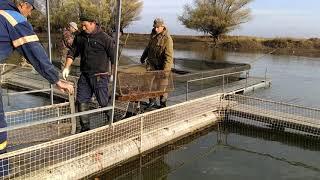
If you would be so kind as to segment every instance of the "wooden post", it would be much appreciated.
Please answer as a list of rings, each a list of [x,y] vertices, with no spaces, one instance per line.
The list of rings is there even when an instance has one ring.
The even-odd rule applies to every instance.
[[[75,99],[74,94],[69,94],[69,99],[71,114],[75,114]],[[75,134],[76,132],[76,117],[72,117],[71,119],[72,127],[71,134]]]

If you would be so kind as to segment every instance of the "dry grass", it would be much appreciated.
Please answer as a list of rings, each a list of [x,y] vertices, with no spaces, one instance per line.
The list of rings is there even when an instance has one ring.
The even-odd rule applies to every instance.
[[[259,51],[267,52],[277,48],[276,54],[278,54],[304,56],[320,57],[320,39],[316,38],[305,39],[291,38],[267,38],[244,36],[222,36],[218,44],[215,47],[213,41],[209,36],[193,36],[177,35],[173,35],[174,45],[176,49],[184,48],[189,47],[209,46],[230,51],[254,52]],[[149,34],[130,34],[127,44],[129,46],[146,46],[148,42],[149,38]]]

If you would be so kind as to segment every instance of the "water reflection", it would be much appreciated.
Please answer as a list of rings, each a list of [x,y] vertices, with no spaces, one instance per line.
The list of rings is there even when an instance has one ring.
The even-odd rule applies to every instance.
[[[174,58],[178,58],[199,59],[213,61],[226,61],[227,57],[225,52],[221,50],[209,48],[201,48],[193,47],[195,48],[187,49],[175,49],[174,52]],[[139,60],[143,52],[144,48],[142,47],[135,47],[133,48],[124,48],[122,52],[122,55],[129,57],[134,60],[135,63],[140,63],[140,61]]]
[[[317,178],[320,174],[320,163],[319,152],[320,150],[319,137],[309,137],[286,132],[280,132],[275,130],[246,125],[238,123],[231,123],[229,122],[208,128],[189,137],[180,140],[174,143],[150,153],[142,155],[135,160],[125,164],[122,164],[115,168],[106,172],[100,179],[186,179],[211,179],[215,178],[234,179],[255,179],[263,177],[269,177],[261,179],[284,179],[298,177],[307,177],[313,179]],[[304,155],[300,156],[302,152]],[[268,171],[263,170],[268,169]]]
[[[30,94],[20,95],[11,96],[3,95],[9,93],[18,92],[15,90],[9,89],[6,87],[2,87],[2,99],[4,107],[4,111],[7,112],[11,111],[15,111],[23,109],[38,107],[42,106],[46,106],[51,104],[51,102],[49,98],[45,96],[34,95]],[[55,103],[59,102],[55,100],[54,103]]]
[[[176,169],[176,159],[180,157],[180,162],[184,162],[192,159],[191,157],[201,154],[201,150],[216,144],[217,137],[214,129],[209,134],[199,138],[183,146],[182,149],[174,150],[164,155],[166,162],[174,171],[163,176],[159,176],[154,179],[160,179],[165,176],[168,179],[256,179],[317,179],[320,175],[319,167],[320,161],[320,146],[318,138],[307,137],[283,132],[277,132],[273,130],[232,123],[229,125],[225,125],[222,135],[222,146],[218,146],[216,150],[189,164]],[[266,71],[268,76],[272,81],[272,88],[257,91],[249,95],[290,103],[315,107],[320,107],[320,96],[317,96],[320,86],[320,74],[317,73],[320,67],[320,58],[309,58],[290,56],[279,56],[249,53],[221,52],[216,52],[217,56],[212,50],[205,49],[201,50],[195,49],[182,50],[180,49],[175,51],[175,57],[180,58],[187,58],[206,59],[214,61],[221,59],[232,62],[241,63],[250,63],[252,67],[251,75],[263,77]],[[141,47],[133,49],[127,49],[123,52],[128,56],[138,59],[142,51]],[[183,149],[192,149],[186,153]]]

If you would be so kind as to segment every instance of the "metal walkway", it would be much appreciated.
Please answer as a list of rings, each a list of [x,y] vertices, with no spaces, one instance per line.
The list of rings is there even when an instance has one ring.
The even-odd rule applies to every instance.
[[[232,117],[232,119],[236,118],[240,121],[248,123],[248,119],[257,124],[264,125],[281,130],[289,129],[293,131],[299,131],[300,133],[307,134],[314,136],[320,136],[320,110],[318,109],[310,108],[289,104],[271,101],[257,98],[238,95],[227,95],[224,100],[229,104],[225,107],[226,109],[226,114],[227,118]]]

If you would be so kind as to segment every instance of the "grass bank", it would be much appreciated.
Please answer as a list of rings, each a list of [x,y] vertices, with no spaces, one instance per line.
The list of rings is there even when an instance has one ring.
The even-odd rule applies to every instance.
[[[273,54],[284,55],[290,55],[312,57],[320,57],[320,39],[318,38],[303,39],[289,38],[262,38],[242,36],[223,36],[215,47],[212,40],[209,36],[193,36],[173,35],[174,45],[177,49],[182,49],[194,46],[207,47],[222,49],[227,51],[248,52],[269,52],[274,51]],[[146,46],[148,42],[149,36],[148,34],[130,34],[127,43],[127,47],[134,46]],[[124,41],[126,36],[123,36],[123,41]]]

